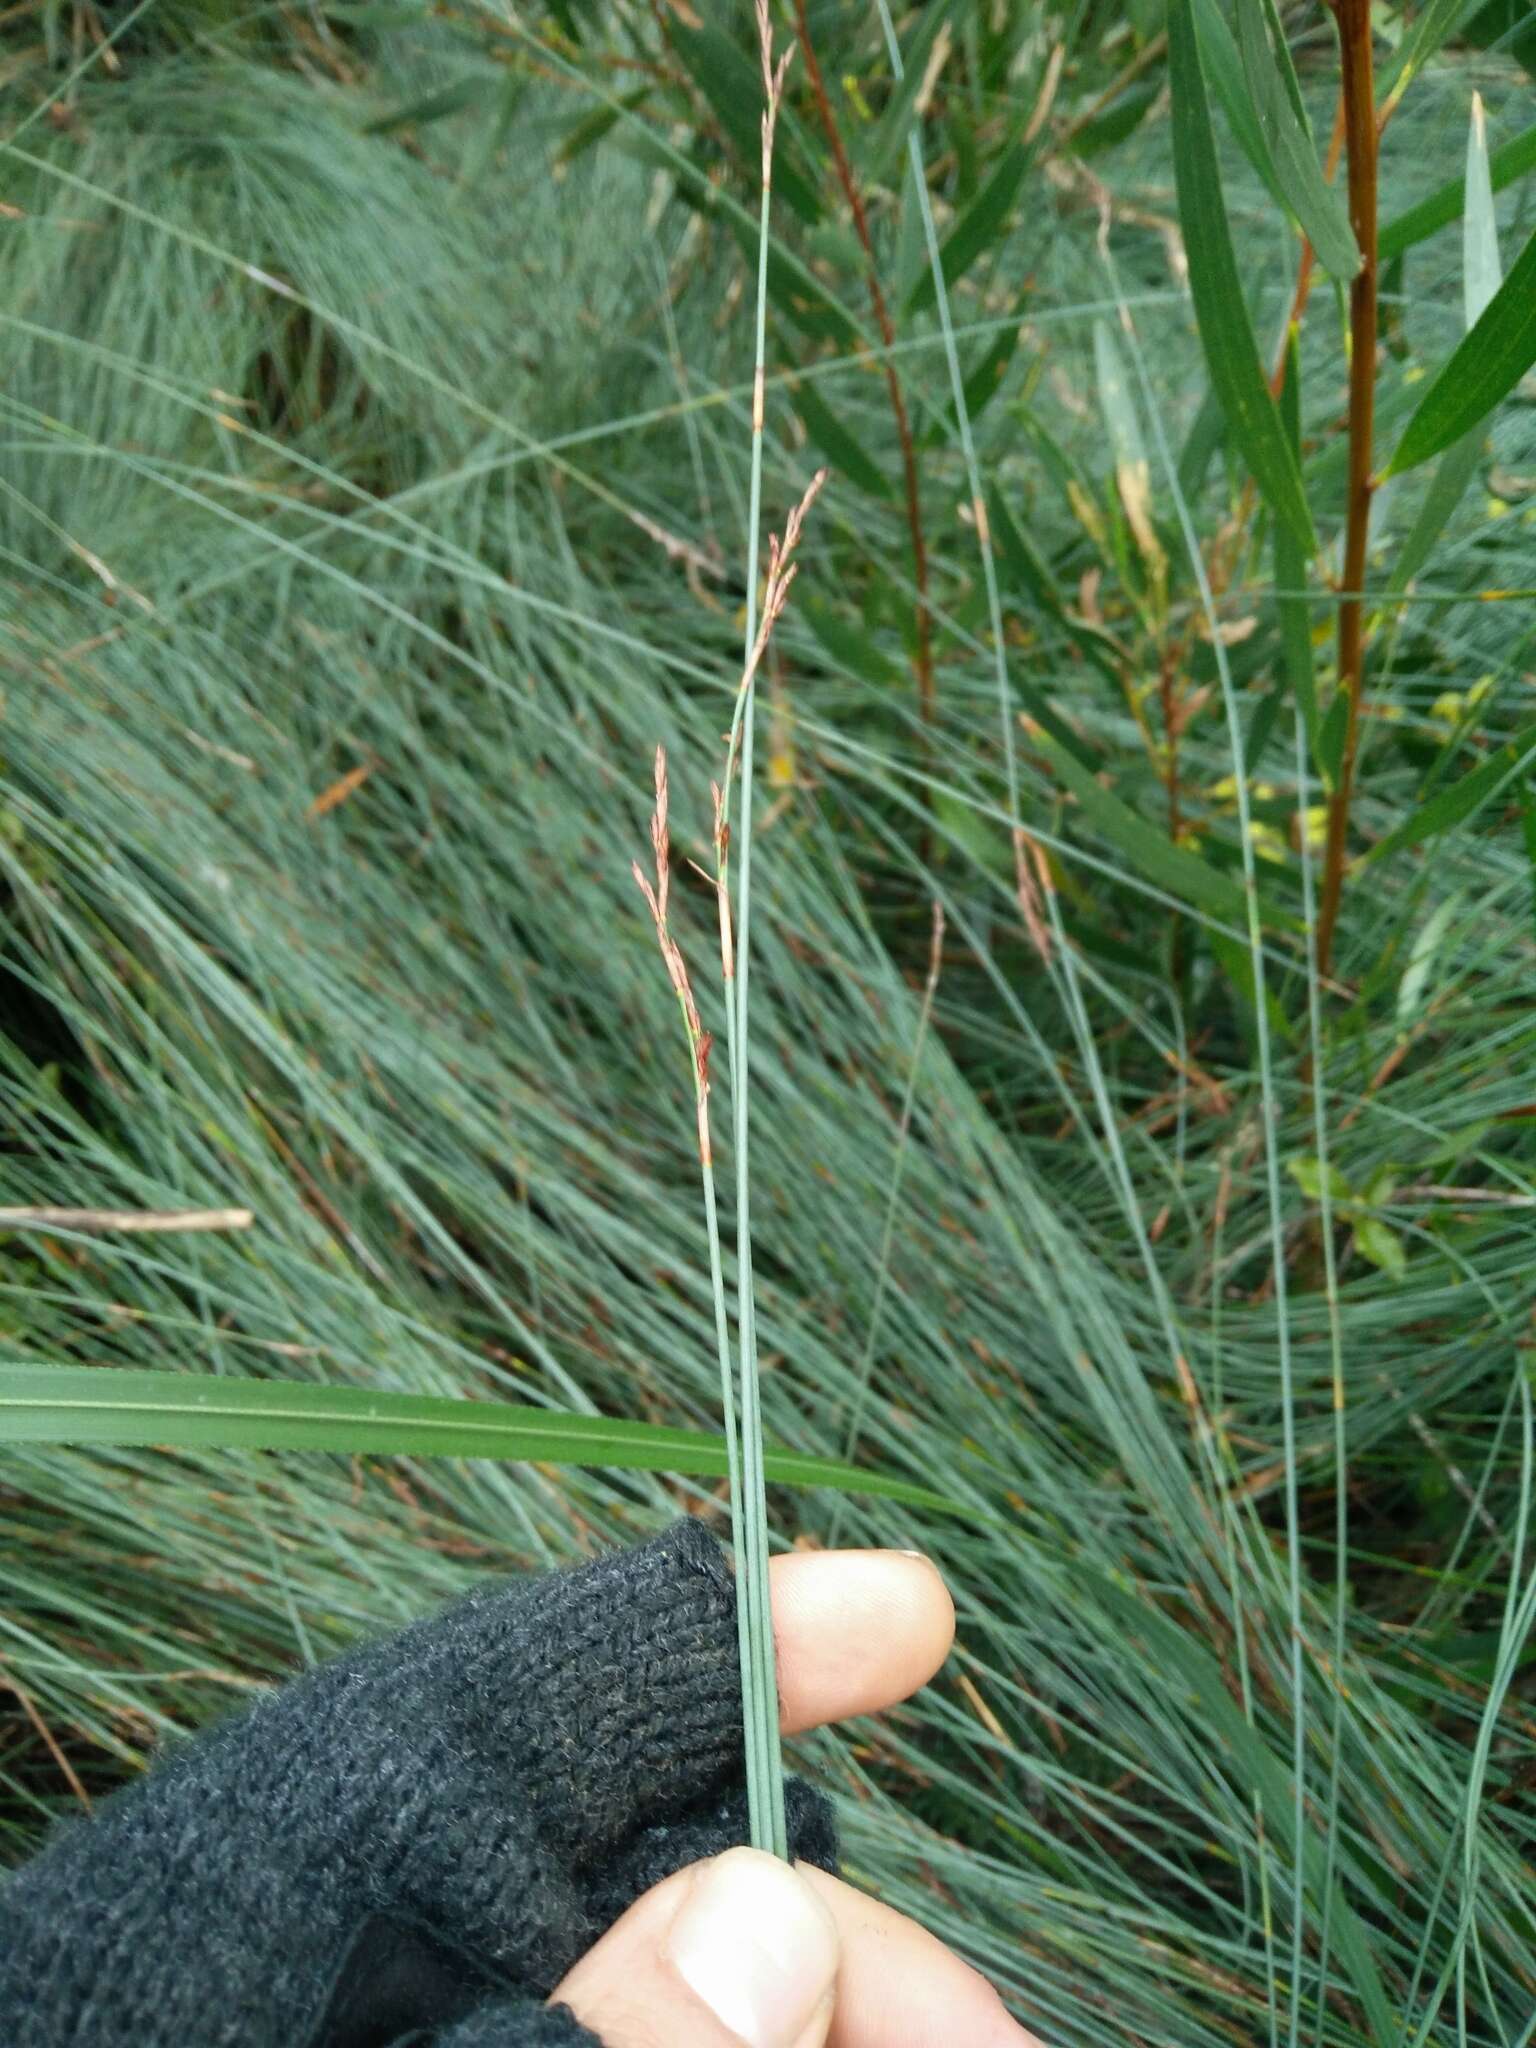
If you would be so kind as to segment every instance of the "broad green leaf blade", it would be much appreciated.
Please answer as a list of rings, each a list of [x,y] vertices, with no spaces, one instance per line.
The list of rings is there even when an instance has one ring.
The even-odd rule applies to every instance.
[[[1535,233],[1475,325],[1441,369],[1416,409],[1383,476],[1397,475],[1439,453],[1486,418],[1536,360],[1536,237]]]
[[[1380,229],[1378,259],[1384,265],[1460,217],[1464,209],[1464,178],[1458,175]],[[1532,125],[1491,153],[1489,163],[1491,190],[1496,194],[1536,166],[1536,125]]]
[[[1404,36],[1396,52],[1382,68],[1377,80],[1378,98],[1400,94],[1424,65],[1482,4],[1484,0],[1430,0],[1418,15],[1410,34]]]
[[[1146,448],[1122,353],[1107,322],[1100,317],[1093,324],[1093,339],[1098,397],[1108,436],[1114,466],[1138,466],[1145,471],[1148,464]]]
[[[889,498],[894,495],[892,484],[869,454],[823,399],[812,380],[799,380],[793,388],[792,401],[804,424],[808,436],[827,458],[833,469],[872,495]]]
[[[1310,136],[1299,117],[1271,37],[1262,0],[1238,0],[1238,41],[1247,85],[1285,203],[1309,239],[1321,264],[1335,277],[1347,281],[1360,269],[1360,255],[1341,194],[1324,180]],[[1290,55],[1279,44],[1287,70]]]
[[[1277,521],[1274,530],[1276,601],[1284,673],[1303,718],[1309,748],[1315,761],[1320,763],[1318,711],[1309,602],[1307,594],[1308,562],[1288,527]],[[1300,439],[1300,379],[1298,342],[1294,327],[1288,338],[1285,378],[1280,397],[1281,422],[1290,448],[1299,461]]]
[[[1497,292],[1502,278],[1481,96],[1474,93],[1468,146],[1463,225],[1463,277],[1466,326],[1471,330]],[[1474,431],[1449,447],[1438,464],[1392,572],[1388,587],[1390,593],[1402,593],[1423,566],[1469,486],[1482,456],[1483,437]]]
[[[1400,1031],[1408,1029],[1416,1021],[1424,1006],[1425,993],[1440,950],[1450,926],[1462,909],[1463,891],[1455,890],[1429,916],[1414,941],[1398,989],[1395,1006],[1395,1021]]]
[[[1207,385],[1199,408],[1180,453],[1178,464],[1178,485],[1186,499],[1193,501],[1202,489],[1211,462],[1225,437],[1225,420],[1220,401],[1212,387]]]
[[[1014,518],[995,483],[987,491],[989,529],[1001,563],[1016,590],[1023,587],[1102,673],[1114,679],[1119,674],[1115,651],[1101,630],[1070,612],[1047,564]],[[1096,765],[1094,755],[1084,742],[1056,715],[1033,684],[1021,677],[1015,685],[1022,703],[1047,731],[1087,767]],[[1027,616],[1027,609],[1005,588],[1004,604]]]
[[[349,1454],[468,1457],[618,1467],[724,1477],[728,1467],[726,1439],[705,1432],[517,1405],[294,1382],[261,1381],[148,1370],[0,1363],[0,1444],[34,1443],[328,1451]],[[937,1494],[886,1475],[782,1449],[765,1455],[766,1476],[779,1483],[865,1492],[938,1511],[960,1511]]]
[[[1283,207],[1286,203],[1271,155],[1246,88],[1240,54],[1217,0],[1194,0],[1194,22],[1204,73],[1238,143],[1276,204]]]
[[[1536,9],[1529,0],[1484,0],[1463,29],[1464,40],[1473,47],[1513,59],[1531,78],[1536,79]]]
[[[554,162],[568,164],[602,140],[615,126],[625,113],[634,113],[647,101],[653,89],[650,84],[636,89],[615,104],[601,106],[585,114],[575,121],[554,154]]]
[[[1252,1036],[1251,1025],[1256,1009],[1256,977],[1252,952],[1245,941],[1233,938],[1219,930],[1208,933],[1208,939],[1213,955],[1239,1000],[1246,1034]],[[1273,990],[1266,985],[1264,992],[1265,1012],[1271,1034],[1278,1043],[1295,1038],[1295,1027],[1281,1006]]]
[[[386,136],[403,128],[421,128],[499,97],[502,88],[499,80],[475,73],[453,81],[373,119],[364,125],[363,133]]]
[[[1467,820],[1515,780],[1536,756],[1536,723],[1525,727],[1455,783],[1432,798],[1364,854],[1359,865],[1367,866]]]
[[[963,393],[966,416],[972,426],[1001,388],[1022,337],[1023,327],[1021,318],[1002,329],[964,382]],[[946,402],[943,410],[921,437],[922,446],[945,447],[958,432],[959,410],[952,399]]]
[[[1316,553],[1316,538],[1297,464],[1287,444],[1260,363],[1237,268],[1224,202],[1200,51],[1195,32],[1191,0],[1171,0],[1169,22],[1175,168],[1180,219],[1189,266],[1191,291],[1208,368],[1231,434],[1277,518],[1284,521],[1307,556]]]
[[[1124,141],[1147,116],[1159,97],[1160,85],[1154,81],[1139,81],[1122,92],[1102,111],[1069,130],[1063,145],[1070,153],[1086,160]]]
[[[1156,533],[1151,510],[1150,469],[1139,418],[1120,349],[1109,323],[1101,319],[1094,322],[1093,337],[1098,394],[1112,453],[1115,482],[1124,515],[1149,573],[1161,583],[1166,569],[1166,558]]]
[[[1388,587],[1392,594],[1403,592],[1424,565],[1474,477],[1483,453],[1483,438],[1473,432],[1449,448],[1438,463],[1392,572]]]
[[[941,246],[940,261],[945,285],[951,288],[982,254],[1001,242],[1004,224],[1016,198],[1033,155],[1032,148],[1020,142],[1008,150]],[[907,311],[923,310],[934,302],[936,290],[931,269],[924,269],[908,297]]]
[[[851,674],[881,688],[900,689],[908,679],[905,671],[874,644],[867,633],[853,624],[847,614],[819,595],[807,593],[803,600],[797,590],[798,614],[831,656]]]
[[[1141,817],[1119,798],[1102,787],[1092,772],[1047,734],[1036,733],[1033,743],[1047,756],[1058,779],[1069,789],[1103,837],[1131,860],[1138,875],[1180,899],[1237,923],[1246,917],[1241,887],[1186,848],[1172,844],[1164,833]]]
[[[1463,225],[1463,280],[1465,325],[1472,329],[1498,291],[1502,274],[1487,145],[1484,111],[1481,95],[1474,92],[1468,138]]]

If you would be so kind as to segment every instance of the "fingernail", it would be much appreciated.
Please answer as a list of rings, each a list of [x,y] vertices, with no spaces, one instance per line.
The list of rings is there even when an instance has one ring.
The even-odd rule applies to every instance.
[[[679,1912],[666,1942],[667,1958],[697,1997],[751,2048],[792,2048],[830,1993],[838,1966],[838,1937],[831,1913],[792,1867],[761,1851],[735,1848],[714,1860],[701,1874]]]

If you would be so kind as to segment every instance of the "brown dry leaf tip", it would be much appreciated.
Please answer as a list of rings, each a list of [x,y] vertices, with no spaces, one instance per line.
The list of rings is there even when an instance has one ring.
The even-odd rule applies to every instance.
[[[1039,841],[1026,833],[1023,837],[1037,875],[1042,893],[1047,899],[1054,898],[1055,886],[1047,853]]]
[[[632,873],[645,897],[659,931],[663,922],[662,912],[652,885],[637,861],[631,861]]]
[[[776,623],[786,604],[789,589],[798,571],[798,564],[793,564],[785,568],[777,569],[767,595],[765,617],[770,625]]]
[[[691,1039],[696,1039],[701,1029],[699,1017],[690,986],[686,965],[675,942],[668,933],[662,938],[662,953],[669,978],[682,1006]]]
[[[792,553],[799,540],[805,518],[829,477],[829,468],[823,467],[816,471],[799,504],[791,512],[786,522],[785,537],[785,554]]]
[[[696,1088],[696,1117],[697,1139],[701,1166],[707,1174],[713,1166],[713,1159],[708,1102],[709,1093],[707,1077],[701,1079]]]
[[[346,801],[374,773],[378,763],[371,760],[356,765],[330,784],[307,808],[305,816],[308,821],[318,821]]]
[[[697,1033],[694,1047],[699,1090],[701,1094],[707,1093],[709,1085],[709,1061],[713,1043],[713,1034],[702,1030]]]
[[[730,827],[725,817],[723,792],[718,784],[711,782],[711,792],[714,808],[714,839],[716,855],[716,891],[720,930],[721,959],[724,980],[730,984],[734,973],[734,960],[731,913],[728,885],[728,857],[730,841]]]
[[[1016,828],[1013,837],[1015,861],[1017,897],[1029,936],[1043,965],[1049,965],[1052,955],[1051,936],[1042,913],[1044,895],[1050,893],[1051,885],[1048,868],[1038,847],[1021,828]]]
[[[637,862],[632,862],[632,873],[646,899],[655,924],[659,946],[669,980],[681,1004],[690,1039],[695,1045],[703,1034],[699,1014],[691,988],[685,961],[667,926],[664,904]]]
[[[657,879],[657,894],[660,906],[659,917],[664,921],[667,913],[669,893],[669,834],[668,829],[669,807],[667,767],[664,750],[659,744],[655,752],[654,772],[656,799],[651,828],[651,834],[656,863]]]
[[[740,690],[744,691],[751,682],[762,662],[777,615],[774,586],[770,583],[765,589],[763,610],[750,655],[742,675]]]

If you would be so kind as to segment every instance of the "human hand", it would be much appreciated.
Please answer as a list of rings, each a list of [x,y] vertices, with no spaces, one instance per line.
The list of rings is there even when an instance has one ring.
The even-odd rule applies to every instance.
[[[642,1896],[563,1978],[550,2003],[567,2007],[610,2048],[956,2048],[1041,2048],[1010,2016],[988,1983],[917,1924],[806,1864],[791,1868],[757,1851],[735,1849],[680,1871]],[[941,1665],[954,1637],[953,1603],[935,1568],[924,1558],[882,1551],[792,1554],[773,1559],[769,1570],[784,1734],[890,1706],[914,1693]]]

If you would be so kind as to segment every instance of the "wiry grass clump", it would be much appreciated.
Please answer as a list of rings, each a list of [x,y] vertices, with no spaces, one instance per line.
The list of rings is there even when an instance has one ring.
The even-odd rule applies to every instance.
[[[1528,608],[1532,437],[1526,388],[1481,433],[1433,549],[1393,587],[1427,498],[1421,472],[1375,494],[1360,745],[1332,962],[1316,971],[1323,742],[1295,720],[1302,648],[1326,719],[1336,604],[1310,559],[1300,639],[1243,456],[1209,406],[1182,273],[1158,21],[1065,19],[1014,1],[895,17],[901,86],[877,17],[806,8],[827,106],[802,63],[786,91],[769,253],[762,499],[776,513],[831,463],[799,581],[760,676],[750,1069],[756,1330],[767,1437],[938,1487],[962,1516],[774,1490],[775,1539],[920,1544],[940,1559],[962,1615],[956,1660],[912,1707],[810,1746],[841,1800],[851,1869],[977,1959],[1045,2037],[1081,2045],[1529,2041],[1532,1723],[1533,885]],[[689,1069],[630,857],[646,841],[657,743],[671,763],[671,926],[694,966],[700,1029],[724,1043],[713,811],[746,625],[759,83],[748,23],[643,15],[356,20],[340,6],[294,30],[192,9],[136,21],[112,48],[5,25],[32,123],[4,157],[4,807],[0,825],[7,1205],[252,1209],[250,1229],[174,1236],[28,1231],[2,1246],[11,1356],[455,1395],[715,1428],[720,1394]],[[709,1490],[662,1476],[451,1460],[24,1446],[0,1453],[0,1819],[7,1855],[141,1765],[154,1736],[496,1567],[546,1563],[639,1534]],[[1379,459],[1465,325],[1459,231],[1394,241],[1394,221],[1461,167],[1475,83],[1495,167],[1519,159],[1523,82],[1509,54],[1452,49],[1429,64],[1384,131]],[[1326,567],[1337,569],[1346,471],[1344,330],[1324,279],[1302,326],[1298,445]],[[1296,239],[1222,125],[1223,192],[1266,359],[1296,298]],[[1298,17],[1297,68],[1321,145],[1332,121],[1332,42]],[[1495,172],[1505,268],[1528,232],[1529,183]]]

